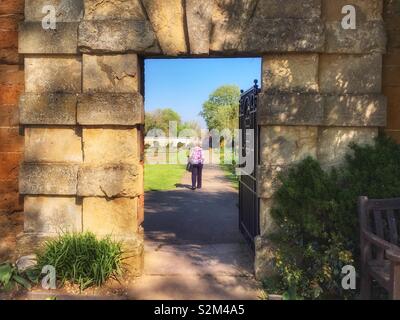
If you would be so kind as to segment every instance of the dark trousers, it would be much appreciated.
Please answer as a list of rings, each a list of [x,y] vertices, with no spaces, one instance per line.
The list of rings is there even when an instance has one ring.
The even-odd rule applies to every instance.
[[[203,165],[201,164],[196,164],[192,165],[192,187],[195,188],[196,188],[196,182],[197,184],[197,188],[202,188],[202,177]]]

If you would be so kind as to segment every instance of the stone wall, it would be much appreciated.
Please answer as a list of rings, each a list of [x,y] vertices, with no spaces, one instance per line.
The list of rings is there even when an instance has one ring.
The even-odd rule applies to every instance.
[[[378,132],[379,128],[385,127],[387,122],[386,99],[382,94],[382,54],[385,53],[386,39],[383,31],[382,8],[382,1],[323,1],[319,13],[325,26],[325,48],[319,52],[295,54],[263,55],[263,91],[260,97],[259,110],[259,123],[261,127],[261,161],[258,172],[259,192],[261,200],[261,237],[257,240],[256,271],[260,278],[273,272],[271,260],[271,245],[265,237],[275,228],[270,215],[273,194],[277,187],[276,174],[308,156],[318,159],[324,167],[328,168],[341,162],[349,150],[348,146],[350,142],[371,143]],[[342,18],[341,9],[346,4],[356,5],[358,21],[356,30],[342,30],[340,24]]]
[[[24,1],[18,0],[9,0],[0,2],[0,215],[21,211],[23,210],[18,191],[18,170],[19,164],[22,158],[23,144],[23,138],[20,133],[18,119],[18,99],[20,94],[24,88],[24,72],[23,63],[18,54],[18,23],[23,19]]]
[[[394,138],[400,143],[400,2],[396,0],[384,0],[384,17],[388,38],[388,50],[383,60],[383,92],[388,99],[388,124],[386,130],[386,132]]]
[[[284,7],[280,0],[205,0],[103,0],[69,1],[51,0],[25,0],[25,21],[20,28],[19,50],[25,57],[25,93],[20,101],[20,121],[25,129],[25,157],[20,173],[20,191],[25,197],[25,233],[20,242],[27,245],[56,234],[59,229],[76,231],[89,230],[101,235],[111,234],[127,242],[134,253],[131,269],[139,275],[142,263],[143,241],[141,226],[143,218],[143,200],[142,129],[144,120],[141,59],[150,56],[236,56],[263,56],[263,89],[259,106],[259,124],[261,128],[261,161],[258,171],[259,189],[262,205],[261,215],[263,236],[274,226],[268,214],[278,171],[310,155],[316,157],[327,167],[341,161],[351,141],[370,143],[380,128],[386,126],[386,99],[381,95],[382,69],[382,55],[385,51],[386,41],[382,16],[382,0],[353,0],[359,18],[357,30],[343,30],[340,25],[342,7],[350,1],[312,0],[287,0]],[[41,6],[50,2],[57,6],[57,31],[44,31],[41,26]],[[264,236],[257,240],[256,268],[259,275],[268,269],[270,248]]]

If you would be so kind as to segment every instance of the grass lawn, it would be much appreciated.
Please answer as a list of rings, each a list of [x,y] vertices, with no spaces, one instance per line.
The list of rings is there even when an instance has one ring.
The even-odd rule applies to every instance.
[[[239,179],[237,175],[235,173],[235,166],[227,164],[221,164],[220,166],[223,171],[224,171],[225,175],[228,179],[234,188],[238,190],[239,188]]]
[[[186,165],[167,165],[145,165],[145,192],[152,191],[164,191],[173,190],[177,187],[175,185],[180,183],[185,173]]]
[[[225,155],[224,150],[220,153],[220,166],[221,168],[224,172],[226,176],[235,189],[239,190],[239,177],[235,174],[236,166],[232,164],[236,162],[237,162],[234,155],[231,153]]]

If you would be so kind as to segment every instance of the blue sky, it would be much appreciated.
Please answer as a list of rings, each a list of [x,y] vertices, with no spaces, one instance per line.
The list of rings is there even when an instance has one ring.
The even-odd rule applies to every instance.
[[[236,84],[242,89],[247,90],[253,83],[254,79],[260,80],[261,72],[261,58],[219,59],[207,58],[209,59],[149,59],[145,60],[145,105],[146,111],[150,111],[160,108],[171,108],[179,113],[184,121],[195,120],[205,127],[203,119],[198,115],[201,110],[203,104],[211,93],[221,85],[230,84]]]

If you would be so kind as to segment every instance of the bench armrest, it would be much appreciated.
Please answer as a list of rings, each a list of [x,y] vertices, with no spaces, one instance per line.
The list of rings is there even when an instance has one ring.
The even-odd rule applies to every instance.
[[[385,250],[393,249],[395,251],[399,250],[399,248],[393,244],[383,239],[368,231],[364,230],[363,229],[362,234],[363,238],[368,242],[377,246]]]
[[[393,244],[385,240],[380,238],[374,234],[370,232],[364,230],[362,233],[363,236],[366,241],[384,250],[385,252],[386,258],[395,263],[400,263],[400,248]]]
[[[400,264],[400,249],[394,250],[390,249],[386,251],[386,255],[387,259],[395,263],[396,264]]]

